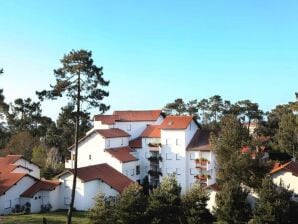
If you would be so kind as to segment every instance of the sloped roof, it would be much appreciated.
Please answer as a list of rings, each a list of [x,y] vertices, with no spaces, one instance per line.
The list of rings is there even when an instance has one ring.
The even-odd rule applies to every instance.
[[[206,130],[198,129],[194,135],[187,148],[188,151],[211,151],[212,149],[212,148],[209,142],[210,134],[211,132],[208,130]]]
[[[96,132],[105,138],[111,138],[124,137],[128,137],[131,135],[126,132],[118,128],[112,128],[110,129],[100,129],[96,130]]]
[[[126,187],[132,183],[134,182],[107,164],[105,162],[104,164],[100,164],[86,167],[82,167],[77,169],[77,174],[78,178],[85,182],[96,180],[98,179],[104,182],[116,190],[121,193]],[[73,170],[68,170],[70,171],[65,171],[73,173]],[[66,173],[64,172],[63,173],[58,176],[61,176]]]
[[[20,159],[24,159],[23,156],[19,155],[8,155],[4,157],[0,157],[0,174],[6,173],[6,174],[11,172],[17,168],[20,167],[30,170],[29,168],[19,165],[13,164]],[[37,166],[39,166],[38,165],[30,161],[28,161],[28,162]]]
[[[140,121],[156,121],[160,115],[163,115],[161,110],[128,110],[126,111],[114,111],[113,115],[115,115],[119,116],[119,119],[116,121],[124,122],[129,121],[127,122]]]
[[[109,125],[113,125],[117,119],[118,120],[119,120],[119,116],[115,115],[95,115],[94,118],[95,121],[101,121],[103,125],[104,124]]]
[[[160,138],[161,136],[161,130],[160,125],[148,125],[145,129],[140,136],[140,137],[149,138]]]
[[[160,124],[161,129],[166,130],[181,130],[186,129],[191,122],[192,121],[194,121],[199,128],[199,125],[196,120],[195,120],[193,116],[167,116],[164,120],[161,125]]]
[[[142,139],[143,138],[139,137],[134,139],[130,141],[129,142],[129,147],[135,149],[142,148]]]
[[[25,173],[8,173],[6,174],[1,174],[0,177],[0,197],[3,194],[12,187],[24,177],[27,176],[33,179],[37,179]]]
[[[298,162],[291,161],[282,165],[280,164],[275,164],[273,168],[270,172],[270,174],[273,174],[279,172],[279,171],[284,170],[292,173],[293,175],[298,176]]]
[[[22,197],[28,197],[32,198],[36,193],[43,190],[44,191],[50,191],[54,190],[57,186],[61,184],[62,183],[58,181],[44,180],[40,180],[33,185],[20,195]]]
[[[114,157],[121,162],[125,163],[126,162],[134,161],[138,160],[138,159],[130,153],[135,151],[129,147],[120,147],[118,148],[113,148],[105,149],[105,151],[112,155]]]

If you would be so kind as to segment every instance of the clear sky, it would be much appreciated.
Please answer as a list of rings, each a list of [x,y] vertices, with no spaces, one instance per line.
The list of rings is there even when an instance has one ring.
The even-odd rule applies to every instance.
[[[35,91],[47,88],[54,82],[53,69],[59,67],[59,60],[72,49],[84,49],[91,50],[96,64],[104,67],[104,78],[110,81],[109,91],[110,95],[105,101],[111,105],[111,110],[120,109],[157,109],[179,97],[186,100],[206,98],[219,93],[225,100],[237,101],[243,99],[248,99],[259,104],[262,109],[269,110],[279,104],[294,100],[294,92],[298,90],[298,1],[282,0],[217,0],[209,1],[197,0],[191,1],[159,0],[141,1],[117,0],[83,0],[0,0],[0,67],[4,68],[5,73],[0,79],[0,88],[4,88],[4,92],[8,103],[19,97],[31,97],[36,100]],[[43,114],[55,118],[65,101],[43,103]]]

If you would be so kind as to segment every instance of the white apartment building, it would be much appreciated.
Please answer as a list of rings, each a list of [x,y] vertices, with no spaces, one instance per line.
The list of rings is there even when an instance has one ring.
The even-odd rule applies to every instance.
[[[94,116],[94,127],[86,133],[86,136],[79,141],[78,156],[78,168],[86,167],[104,163],[106,163],[133,181],[142,182],[147,175],[151,185],[157,186],[164,177],[171,174],[175,174],[183,192],[187,191],[195,182],[199,182],[202,186],[209,186],[215,183],[215,157],[209,142],[209,132],[201,130],[200,126],[192,116],[165,116],[161,110],[150,110],[146,111],[116,111],[111,115],[98,115]],[[66,168],[73,168],[73,163],[75,155],[74,145],[68,149],[71,151],[71,160],[66,162]]]

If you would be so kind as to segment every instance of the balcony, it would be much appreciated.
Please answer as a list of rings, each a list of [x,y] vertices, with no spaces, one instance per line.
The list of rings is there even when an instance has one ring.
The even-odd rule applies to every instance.
[[[162,173],[160,169],[152,169],[148,171],[148,173],[150,176],[150,178],[155,178],[153,179],[158,178],[160,177],[158,176],[162,176]]]
[[[154,163],[159,164],[157,163],[162,162],[162,158],[160,154],[156,154],[158,155],[152,155],[147,159],[151,162],[149,163]]]
[[[195,177],[199,183],[205,185],[209,185],[207,183],[209,178],[210,180],[211,176],[208,174],[203,174],[199,175],[196,175]]]
[[[196,168],[207,170],[209,169],[210,160],[209,162],[209,160],[204,158],[199,158],[201,159],[197,159],[195,160],[196,164]]]
[[[162,144],[160,143],[150,143],[152,142],[148,143],[149,150],[152,151],[157,151],[157,153],[162,146]]]
[[[69,169],[73,169],[74,167],[74,160],[70,160],[72,159],[68,160],[65,160],[65,168]]]

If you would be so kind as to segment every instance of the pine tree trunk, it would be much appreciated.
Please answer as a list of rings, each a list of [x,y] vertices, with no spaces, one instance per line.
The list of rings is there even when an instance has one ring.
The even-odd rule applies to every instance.
[[[76,118],[75,137],[75,151],[74,168],[73,183],[71,195],[71,201],[70,206],[68,212],[67,220],[67,224],[71,224],[73,210],[74,204],[76,187],[77,169],[78,151],[79,126],[80,116],[79,118],[80,106],[80,90],[81,92],[80,85],[80,74],[79,72],[78,79],[78,87],[77,92],[78,90],[77,99],[77,107]]]

